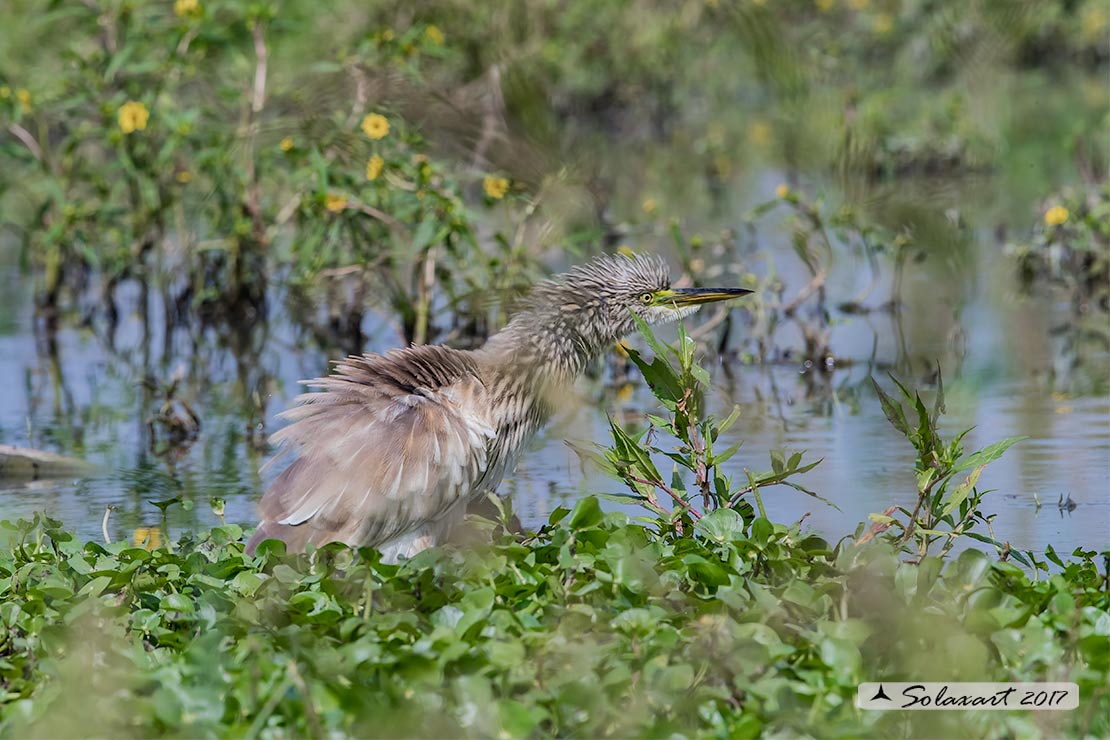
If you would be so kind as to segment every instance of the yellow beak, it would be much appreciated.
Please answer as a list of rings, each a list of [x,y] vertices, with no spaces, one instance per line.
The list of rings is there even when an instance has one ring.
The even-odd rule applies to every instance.
[[[753,291],[741,288],[681,288],[663,292],[659,296],[659,302],[664,305],[671,304],[678,308],[732,299],[752,293]]]

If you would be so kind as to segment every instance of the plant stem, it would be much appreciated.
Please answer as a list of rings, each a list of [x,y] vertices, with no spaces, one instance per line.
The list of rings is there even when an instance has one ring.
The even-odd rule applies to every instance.
[[[661,481],[652,481],[628,474],[628,479],[646,485],[656,487],[664,491],[673,498],[675,502],[687,511],[695,520],[700,519],[702,515],[696,510],[682,497]]]

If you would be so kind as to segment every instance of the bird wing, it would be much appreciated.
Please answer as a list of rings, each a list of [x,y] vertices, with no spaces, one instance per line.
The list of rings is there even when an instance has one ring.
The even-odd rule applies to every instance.
[[[472,357],[466,352],[440,347],[422,346],[346,359],[338,364],[332,375],[306,382],[323,392],[302,394],[296,406],[281,415],[292,422],[273,437],[297,457],[270,485],[261,502],[263,520],[256,537],[279,536],[296,549],[338,540],[356,545],[379,545],[442,516],[479,482],[487,464],[489,443],[495,433],[483,400],[485,390]]]

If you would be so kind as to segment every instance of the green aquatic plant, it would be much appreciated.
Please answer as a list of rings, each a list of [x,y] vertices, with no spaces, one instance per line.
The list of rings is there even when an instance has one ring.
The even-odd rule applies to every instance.
[[[310,555],[286,555],[279,546],[245,557],[240,527],[229,525],[185,535],[169,548],[81,542],[45,516],[2,525],[12,536],[0,552],[0,729],[5,736],[133,735],[247,736],[349,734],[368,737],[713,735],[752,737],[765,734],[980,736],[1106,734],[1109,713],[1110,595],[1095,552],[1078,549],[1051,578],[1033,581],[1018,567],[970,549],[927,570],[905,562],[883,543],[831,545],[790,525],[758,524],[747,535],[716,511],[700,520],[696,537],[666,538],[587,497],[570,510],[558,508],[538,532],[515,535],[497,529],[489,547],[432,549],[400,565],[382,564],[376,552],[331,545]],[[1080,710],[1035,717],[1020,711],[976,714],[860,712],[853,703],[859,681],[906,680],[1075,681],[1080,687]]]
[[[971,430],[965,430],[946,443],[939,434],[939,420],[945,409],[943,381],[938,367],[935,398],[931,408],[927,407],[918,392],[912,392],[891,375],[891,380],[898,388],[902,402],[890,396],[876,382],[872,383],[887,419],[898,432],[905,436],[917,452],[915,463],[916,489],[915,503],[912,511],[902,506],[892,506],[883,513],[870,515],[875,526],[862,539],[869,539],[879,532],[886,532],[891,529],[898,547],[914,553],[916,562],[924,562],[930,555],[930,548],[934,543],[941,542],[939,557],[943,558],[956,544],[960,537],[967,537],[996,546],[1005,558],[1010,555],[1029,567],[1033,562],[1020,552],[1012,551],[1008,543],[997,542],[993,536],[971,531],[978,523],[985,524],[989,530],[992,517],[984,514],[980,506],[987,492],[976,485],[986,465],[996,460],[1012,445],[1022,441],[1026,437],[1011,437],[969,454],[964,453],[961,442]]]
[[[762,472],[745,471],[745,480],[735,484],[725,465],[741,448],[740,442],[721,450],[721,436],[740,419],[738,407],[722,421],[705,411],[704,394],[710,383],[708,372],[696,362],[696,343],[680,324],[677,345],[672,347],[658,341],[649,327],[637,317],[638,330],[655,355],[649,362],[633,347],[624,348],[631,360],[638,367],[665,415],[648,414],[649,426],[639,434],[627,431],[610,418],[611,444],[600,453],[574,448],[582,455],[627,484],[631,493],[608,496],[621,502],[638,504],[654,514],[662,531],[688,535],[707,526],[707,521],[732,523],[742,531],[748,531],[756,517],[755,509],[763,523],[767,522],[760,491],[768,486],[785,485],[820,498],[793,478],[814,468],[820,461],[803,464],[800,451],[790,455],[776,451],[770,455],[771,470]],[[654,458],[667,458],[673,466],[669,476],[660,471]],[[678,443],[666,446],[664,440]]]
[[[1035,225],[1029,243],[1007,244],[1006,251],[1016,263],[1022,280],[1027,287],[1043,284],[1055,286],[1070,298],[1077,320],[1093,312],[1103,314],[1110,310],[1110,183],[1104,183],[1086,188],[1067,190],[1048,198],[1039,223]]]
[[[733,454],[714,447],[727,424],[707,418],[701,394],[706,377],[684,332],[673,349],[644,333],[656,354],[651,362],[630,350],[663,407],[650,423],[679,442],[674,452],[613,425],[613,445],[598,456],[629,484],[650,518],[605,512],[595,496],[554,511],[538,531],[515,532],[508,507],[501,507],[501,522],[470,520],[487,543],[429,549],[399,564],[383,563],[379,552],[334,544],[295,556],[274,540],[245,555],[242,528],[230,523],[165,543],[81,542],[48,516],[0,524],[6,540],[0,548],[0,734],[7,736],[140,735],[242,736],[305,735],[514,737],[699,735],[976,736],[1101,735],[1110,732],[1110,553],[1079,548],[1067,558],[1045,551],[1056,572],[1036,580],[1006,557],[970,548],[907,561],[902,539],[931,543],[948,524],[948,541],[967,530],[964,505],[981,497],[956,478],[959,468],[989,463],[1011,440],[966,457],[936,434],[936,416],[913,394],[920,424],[912,427],[889,396],[879,399],[921,452],[917,473],[926,494],[902,531],[888,525],[868,538],[845,537],[834,545],[815,533],[769,520],[759,501],[759,488],[790,481],[805,465],[773,456],[771,473],[749,474],[737,491],[719,464]],[[906,679],[940,681],[1072,681],[1080,687],[1080,710],[1033,717],[1027,712],[863,712],[854,706],[859,682]],[[667,454],[676,468],[665,483],[649,458]],[[670,511],[658,501],[666,488],[675,494]],[[156,502],[163,510],[180,499]]]

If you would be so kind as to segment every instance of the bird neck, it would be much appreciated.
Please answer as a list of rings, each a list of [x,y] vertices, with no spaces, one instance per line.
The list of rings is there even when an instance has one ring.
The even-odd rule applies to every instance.
[[[563,382],[571,380],[581,373],[588,363],[612,342],[613,338],[589,335],[582,332],[573,314],[554,308],[546,310],[531,309],[516,314],[505,328],[488,339],[481,351],[487,354],[501,366],[507,366],[537,382]]]

